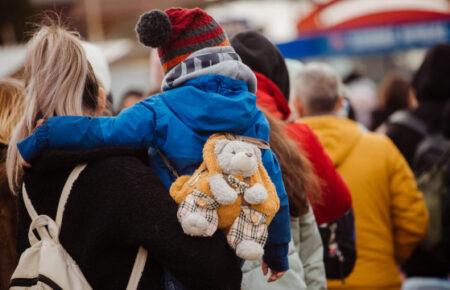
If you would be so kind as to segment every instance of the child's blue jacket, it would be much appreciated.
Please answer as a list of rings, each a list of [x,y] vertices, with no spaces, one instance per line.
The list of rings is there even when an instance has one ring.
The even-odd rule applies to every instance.
[[[18,144],[19,150],[25,160],[30,160],[45,149],[74,149],[79,150],[115,146],[131,146],[135,148],[149,148],[149,154],[153,156],[152,166],[168,189],[175,179],[162,161],[159,155],[154,153],[156,148],[162,151],[167,157],[180,175],[191,175],[202,161],[202,149],[205,142],[211,134],[223,131],[245,136],[254,137],[268,141],[269,137],[269,125],[264,115],[256,106],[256,96],[248,91],[246,82],[215,74],[201,76],[188,81],[180,86],[149,98],[124,111],[115,117],[100,117],[96,118],[73,116],[57,117],[51,118],[38,128],[35,133]],[[287,255],[290,238],[290,221],[288,201],[279,164],[271,150],[263,150],[263,163],[276,187],[280,202],[280,209],[269,226],[269,238],[266,245],[264,258],[271,268],[280,271],[288,269]]]

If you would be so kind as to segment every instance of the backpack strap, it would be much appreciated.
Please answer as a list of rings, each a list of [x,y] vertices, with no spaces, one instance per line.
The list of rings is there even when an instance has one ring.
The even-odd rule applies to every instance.
[[[144,271],[148,255],[148,251],[144,248],[140,246],[133,266],[132,272],[129,279],[126,290],[136,290],[138,287],[138,285],[142,276],[143,271]]]
[[[55,221],[58,226],[61,227],[62,223],[63,216],[65,209],[66,204],[68,199],[74,183],[78,178],[82,171],[86,168],[87,164],[83,164],[76,166],[70,174],[63,188],[59,201],[56,215],[56,219]]]
[[[63,213],[71,190],[74,183],[80,174],[86,166],[86,164],[84,164],[76,167],[70,174],[65,184],[59,201],[56,218],[56,222],[59,227],[61,227]],[[29,197],[28,193],[26,189],[25,183],[23,183],[22,188],[22,193],[25,207],[32,221],[36,219],[39,216],[34,207]]]
[[[260,149],[270,149],[270,147],[269,143],[261,139],[251,137],[236,135],[229,133],[224,133],[223,135],[229,140],[237,140],[245,142],[250,143],[256,146]],[[157,152],[160,157],[172,175],[176,177],[177,179],[180,175],[179,174],[165,154],[163,153],[158,149]]]
[[[238,135],[236,135],[229,133],[224,133],[223,135],[229,140],[236,140],[246,142],[252,144],[256,146],[260,149],[270,149],[270,145],[267,141],[257,138],[250,137]]]
[[[23,181],[22,190],[22,194],[25,207],[30,217],[32,223],[37,220],[39,216],[36,211],[33,205],[32,204],[27,191],[26,188],[25,184]],[[41,227],[36,227],[36,231],[37,231],[40,237],[46,236],[46,234],[43,228]]]
[[[428,135],[428,132],[426,124],[421,120],[416,117],[409,112],[407,111],[398,111],[390,116],[387,123],[391,124],[400,125],[408,128],[416,132],[422,136],[424,136]]]
[[[65,207],[67,202],[74,183],[85,168],[86,168],[87,164],[83,164],[75,167],[69,176],[63,188],[59,202],[56,217],[56,223],[60,228],[62,224],[63,213],[64,215]],[[140,280],[146,264],[148,254],[147,250],[140,246],[135,259],[135,260],[131,274],[128,282],[126,290],[136,290],[138,286]],[[29,215],[32,221],[36,220],[38,218],[38,214],[32,204],[28,194],[26,190],[25,184],[23,184],[22,189],[22,193],[25,206]],[[41,228],[35,228],[40,234]]]
[[[70,194],[73,184],[78,177],[81,172],[83,171],[86,166],[86,164],[82,165],[78,165],[70,174],[65,184],[59,201],[56,218],[56,223],[60,229],[61,226],[62,218],[66,203]],[[33,225],[34,222],[38,220],[39,216],[34,207],[29,197],[28,193],[26,189],[25,183],[23,183],[22,188],[22,194],[24,202],[25,207],[31,219]],[[36,227],[36,231],[38,232],[40,237],[46,236],[46,233],[42,227]]]
[[[87,164],[82,164],[75,167],[69,176],[63,189],[59,202],[57,211],[56,222],[60,228],[62,224],[62,220],[66,204],[68,199],[74,183],[85,168],[86,168]],[[140,280],[145,266],[148,254],[147,250],[140,246],[135,259],[135,260],[131,274],[128,282],[126,290],[136,290],[138,286]]]
[[[32,204],[26,189],[25,183],[23,181],[22,190],[22,194],[24,202],[25,207],[32,221],[36,219],[38,216],[38,215],[35,209]]]
[[[158,149],[157,152],[160,157],[164,163],[165,165],[174,177],[178,178],[180,176],[177,171],[173,166],[172,164],[165,154],[163,153]]]

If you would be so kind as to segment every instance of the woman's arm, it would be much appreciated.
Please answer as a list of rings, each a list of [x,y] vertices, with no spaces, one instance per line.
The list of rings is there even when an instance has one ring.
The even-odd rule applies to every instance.
[[[147,149],[151,144],[154,138],[155,114],[152,105],[154,101],[150,98],[133,106],[114,117],[100,117],[94,118],[90,117],[74,116],[54,117],[47,120],[43,125],[39,126],[32,135],[18,143],[18,148],[24,160],[30,161],[45,149],[59,149],[82,150],[114,146],[123,147],[130,147],[138,149]]]
[[[184,233],[177,219],[177,206],[157,176],[151,172],[151,169],[136,159],[123,157],[120,163],[121,168],[117,170],[118,179],[111,177],[111,182],[115,183],[114,188],[121,187],[123,192],[122,205],[118,205],[119,208],[127,208],[129,212],[124,216],[118,218],[118,231],[124,235],[125,239],[131,243],[144,246],[149,251],[149,264],[153,258],[189,289],[240,289],[242,276],[240,262],[233,251],[228,245],[222,232],[218,231],[213,237],[191,237]]]

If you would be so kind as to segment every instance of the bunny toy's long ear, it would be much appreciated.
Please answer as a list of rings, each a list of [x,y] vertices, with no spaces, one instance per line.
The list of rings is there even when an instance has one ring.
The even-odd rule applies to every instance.
[[[262,162],[262,154],[260,149],[256,146],[255,145],[253,149],[255,153],[255,155],[260,163]]]
[[[229,140],[225,139],[220,139],[215,142],[215,144],[214,151],[216,156],[220,154],[228,143],[229,143]]]

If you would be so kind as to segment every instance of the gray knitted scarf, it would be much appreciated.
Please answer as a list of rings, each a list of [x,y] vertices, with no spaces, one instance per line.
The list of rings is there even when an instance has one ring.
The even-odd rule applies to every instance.
[[[193,78],[208,74],[216,74],[226,76],[233,79],[245,81],[247,83],[249,91],[256,93],[256,77],[250,68],[244,64],[242,62],[239,56],[231,46],[226,46],[224,47],[212,47],[199,50],[192,54],[186,59],[170,70],[165,76],[163,80],[162,89],[163,91],[174,88]]]

